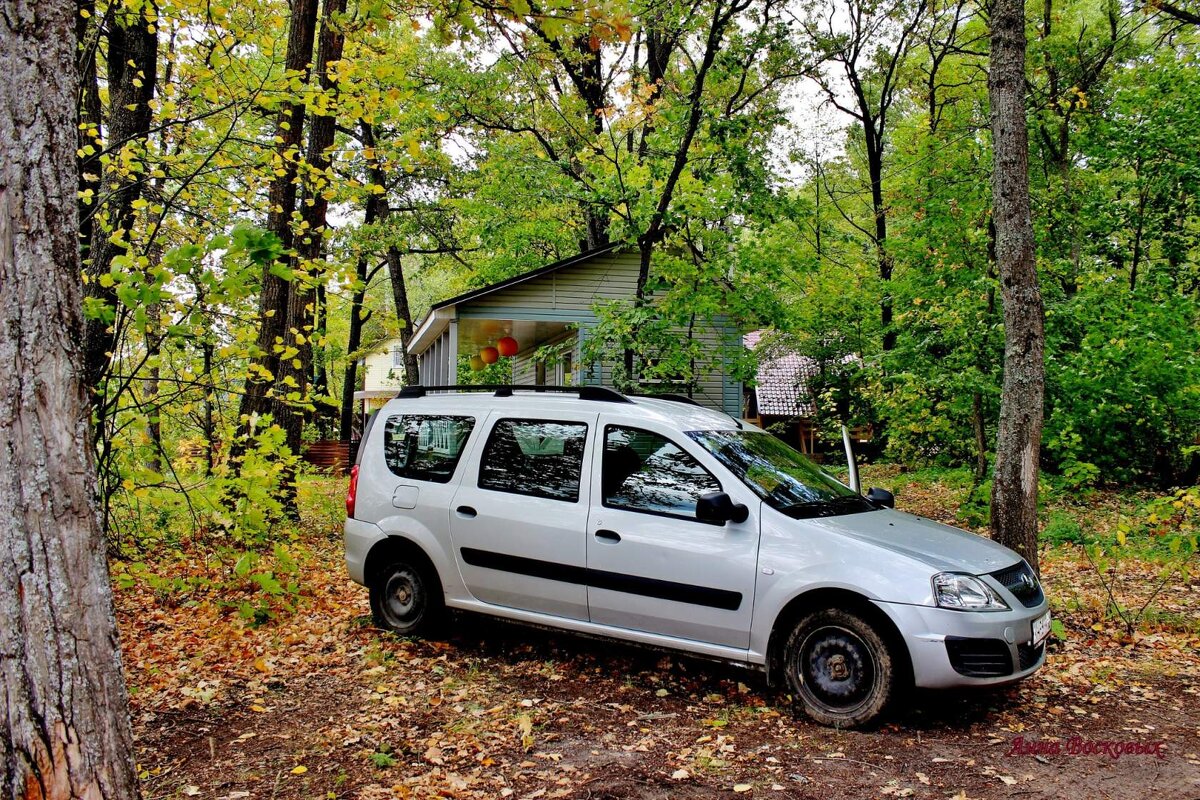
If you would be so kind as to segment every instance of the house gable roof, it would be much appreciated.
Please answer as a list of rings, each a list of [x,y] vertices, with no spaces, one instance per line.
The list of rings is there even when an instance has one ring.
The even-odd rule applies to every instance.
[[[526,282],[550,275],[568,268],[587,263],[598,257],[614,253],[622,249],[624,243],[615,243],[583,252],[531,271],[514,276],[505,280],[464,293],[433,304],[429,312],[417,324],[409,345],[410,352],[421,354],[444,331],[449,322],[457,316],[458,306],[496,293]]]
[[[583,252],[531,271],[517,275],[499,282],[467,292],[432,305],[431,312],[475,299],[512,286],[589,260],[597,256],[613,252],[621,248],[622,243],[615,243]]]

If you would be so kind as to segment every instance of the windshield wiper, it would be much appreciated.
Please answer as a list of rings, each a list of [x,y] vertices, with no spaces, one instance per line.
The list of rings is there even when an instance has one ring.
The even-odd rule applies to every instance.
[[[848,512],[847,506],[857,506],[861,510],[875,510],[875,505],[859,495],[843,495],[825,499],[786,504],[778,509],[781,513],[798,518],[809,518],[837,516]]]

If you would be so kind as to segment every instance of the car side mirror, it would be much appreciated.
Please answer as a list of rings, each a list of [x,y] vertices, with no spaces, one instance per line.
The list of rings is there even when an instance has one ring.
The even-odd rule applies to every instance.
[[[884,489],[876,487],[871,487],[867,493],[866,498],[877,505],[889,508],[895,508],[895,499],[893,493]]]
[[[728,494],[724,492],[715,492],[700,496],[697,502],[696,516],[698,520],[711,523],[724,524],[729,521],[737,523],[743,522],[748,518],[749,510],[746,505],[739,503],[734,503]]]

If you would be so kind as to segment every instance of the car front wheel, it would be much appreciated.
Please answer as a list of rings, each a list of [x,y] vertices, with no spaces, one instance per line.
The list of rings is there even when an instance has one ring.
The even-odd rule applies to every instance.
[[[817,722],[839,728],[851,728],[869,725],[877,719],[891,701],[897,683],[895,659],[887,643],[869,622],[853,612],[840,609],[822,609],[806,615],[797,622],[785,644],[784,666],[789,687],[802,704],[806,713]]]
[[[444,609],[439,584],[427,572],[411,562],[402,560],[391,564],[377,573],[370,587],[370,599],[373,616],[376,626],[404,636],[420,636],[426,634]]]

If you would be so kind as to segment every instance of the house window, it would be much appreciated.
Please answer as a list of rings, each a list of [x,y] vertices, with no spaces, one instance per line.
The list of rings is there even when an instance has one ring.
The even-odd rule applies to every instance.
[[[638,384],[645,387],[658,387],[662,389],[683,393],[689,393],[693,386],[692,380],[684,371],[664,369],[661,365],[660,359],[644,357],[640,360],[641,364],[638,373]]]
[[[478,484],[483,489],[571,502],[578,502],[583,457],[588,427],[583,423],[531,420],[502,419],[495,423],[484,450]]]
[[[405,355],[403,345],[394,345],[391,351],[391,367],[394,369],[403,369],[405,365]]]
[[[690,455],[668,439],[653,432],[622,426],[608,426],[605,430],[605,447],[602,466],[602,493],[604,506],[640,512],[695,519],[697,502],[701,495],[721,491],[720,482]]]
[[[389,417],[385,426],[384,447],[385,460],[389,469],[398,476],[412,480],[446,483],[451,479],[465,444],[476,421],[471,417],[411,415]]]
[[[557,365],[557,381],[559,385],[568,386],[575,384],[573,366],[573,354],[570,352],[565,352]]]

